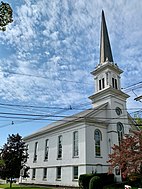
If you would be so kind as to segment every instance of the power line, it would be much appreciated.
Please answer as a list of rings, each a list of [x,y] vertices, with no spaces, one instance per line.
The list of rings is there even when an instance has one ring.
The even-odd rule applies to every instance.
[[[19,75],[24,76],[33,77],[45,79],[52,79],[50,77],[44,76],[35,75],[31,74],[27,74],[15,72],[8,71],[4,70],[0,70],[0,72],[2,72],[3,74],[3,72],[15,75]],[[58,79],[54,78],[54,80],[56,80],[66,82],[77,83],[81,84],[79,83],[83,84],[92,85],[92,84],[84,82],[83,83],[78,81],[69,80],[57,78]]]
[[[2,72],[3,74],[3,72],[16,75],[20,75],[24,76],[33,77],[47,79],[52,79],[50,77],[37,75],[29,74],[15,72],[4,70],[0,70],[0,72]],[[54,78],[54,80],[63,81],[64,82],[65,81],[66,82],[77,83],[81,84],[80,83],[82,84],[93,85],[89,83],[76,81],[63,79],[57,78],[58,79]],[[138,82],[124,88],[122,89],[124,90],[128,90],[126,89],[131,88],[137,85],[142,84],[142,81],[141,81],[139,82]]]
[[[75,107],[79,106],[80,107],[92,105],[89,103],[80,104],[76,105],[78,104],[74,105],[69,105],[68,107],[64,107],[50,106],[41,106],[27,105],[13,104],[4,103],[0,103],[0,106],[6,106],[17,107],[30,108],[45,109],[55,109],[70,110],[83,110]],[[137,108],[129,108],[125,109],[122,110],[128,110],[139,109]],[[116,110],[112,108],[113,109],[106,109],[109,110]],[[120,95],[115,95],[118,96]]]

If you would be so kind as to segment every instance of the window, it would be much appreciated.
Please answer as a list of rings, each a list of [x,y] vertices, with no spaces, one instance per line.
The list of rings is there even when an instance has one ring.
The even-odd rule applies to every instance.
[[[73,134],[73,156],[75,157],[79,155],[78,144],[78,131],[75,131]]]
[[[45,155],[44,160],[48,160],[49,147],[49,140],[47,138],[45,141]]]
[[[112,87],[115,88],[114,78],[112,78]]]
[[[105,79],[103,78],[104,79],[100,79],[99,82],[99,90],[103,89],[104,87],[105,89]]]
[[[78,166],[74,166],[73,169],[73,179],[78,179]]]
[[[36,173],[36,169],[34,167],[32,170],[32,179],[35,179]]]
[[[34,162],[37,161],[37,154],[38,142],[35,143],[34,158]]]
[[[57,167],[57,180],[60,180],[61,178],[61,167]]]
[[[120,121],[119,123],[118,121],[117,126],[118,137],[119,145],[120,143],[123,138],[124,132],[124,128],[122,123]]]
[[[102,80],[102,88],[106,88],[105,87],[104,77]]]
[[[115,79],[115,88],[117,89],[118,88],[117,85],[117,79]]]
[[[43,171],[43,179],[47,179],[47,168],[44,168]]]
[[[100,130],[96,129],[94,134],[95,144],[95,155],[97,156],[101,156],[101,145],[102,135]]]
[[[101,90],[102,89],[101,84],[101,80],[99,80],[99,90]]]
[[[61,134],[58,138],[58,156],[57,156],[59,159],[62,158],[62,136]]]
[[[116,89],[118,89],[117,83],[117,79],[112,78],[112,87]]]
[[[118,116],[122,114],[122,110],[118,107],[117,106],[115,110],[116,112],[116,113]]]

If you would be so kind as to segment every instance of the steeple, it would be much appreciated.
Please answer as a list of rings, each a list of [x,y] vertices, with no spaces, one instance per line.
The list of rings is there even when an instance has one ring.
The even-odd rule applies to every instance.
[[[95,84],[95,93],[91,96],[88,98],[92,100],[93,107],[100,105],[105,102],[111,101],[112,99],[112,97],[118,98],[125,101],[129,96],[121,91],[121,76],[120,76],[123,72],[113,60],[109,38],[105,20],[104,11],[102,11],[101,31],[100,56],[100,63],[96,66],[95,70],[90,73],[94,76]]]
[[[101,33],[100,48],[100,64],[102,64],[107,61],[112,62],[113,62],[113,60],[111,48],[108,34],[106,23],[103,9],[102,11],[102,15],[101,28]]]

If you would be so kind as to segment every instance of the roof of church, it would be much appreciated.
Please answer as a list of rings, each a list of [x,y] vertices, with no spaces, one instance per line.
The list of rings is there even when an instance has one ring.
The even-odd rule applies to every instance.
[[[103,104],[96,107],[97,108],[89,109],[85,110],[79,113],[75,114],[71,116],[68,116],[61,120],[56,121],[50,124],[48,124],[48,125],[33,133],[32,134],[25,137],[24,136],[24,140],[25,140],[41,135],[56,129],[61,129],[59,128],[66,127],[68,125],[74,125],[74,124],[82,122],[91,120],[92,121],[97,123],[104,122],[105,124],[104,118],[103,120],[95,118],[95,113],[99,113],[97,112],[104,110],[105,108],[108,104],[109,103],[105,103]]]
[[[105,18],[104,12],[102,9],[102,15],[101,30],[101,34],[100,49],[100,62],[101,64],[105,62],[106,61],[113,62],[113,60],[111,48],[108,34],[106,23]]]

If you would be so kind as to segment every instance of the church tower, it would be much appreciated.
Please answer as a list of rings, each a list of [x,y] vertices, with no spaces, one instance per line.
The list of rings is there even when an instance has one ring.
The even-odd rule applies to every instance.
[[[114,93],[116,93],[117,96],[120,95],[124,97],[125,99],[130,97],[121,91],[120,74],[124,72],[118,67],[119,66],[115,63],[114,63],[112,54],[111,47],[108,34],[106,23],[104,13],[102,10],[101,32],[100,49],[100,59],[99,63],[94,71],[93,71],[90,73],[94,76],[95,82],[95,94],[89,97],[92,101],[93,106],[99,105],[102,102],[102,94],[104,99],[104,97],[106,92],[108,93],[108,91]],[[101,102],[98,101],[100,101],[101,99]]]
[[[114,61],[113,58],[110,42],[104,14],[104,11],[102,11],[101,29],[100,50],[100,58],[99,63],[95,69],[95,70],[90,73],[94,76],[95,84],[95,93],[91,96],[88,98],[91,99],[92,103],[94,109],[104,104],[107,104],[106,109],[101,111],[105,111],[105,117],[102,118],[107,125],[108,141],[110,148],[110,152],[113,145],[114,144],[118,144],[120,141],[124,133],[129,133],[128,118],[126,107],[126,100],[129,96],[122,91],[121,88],[120,76],[123,72]],[[100,118],[101,120],[101,115]]]

